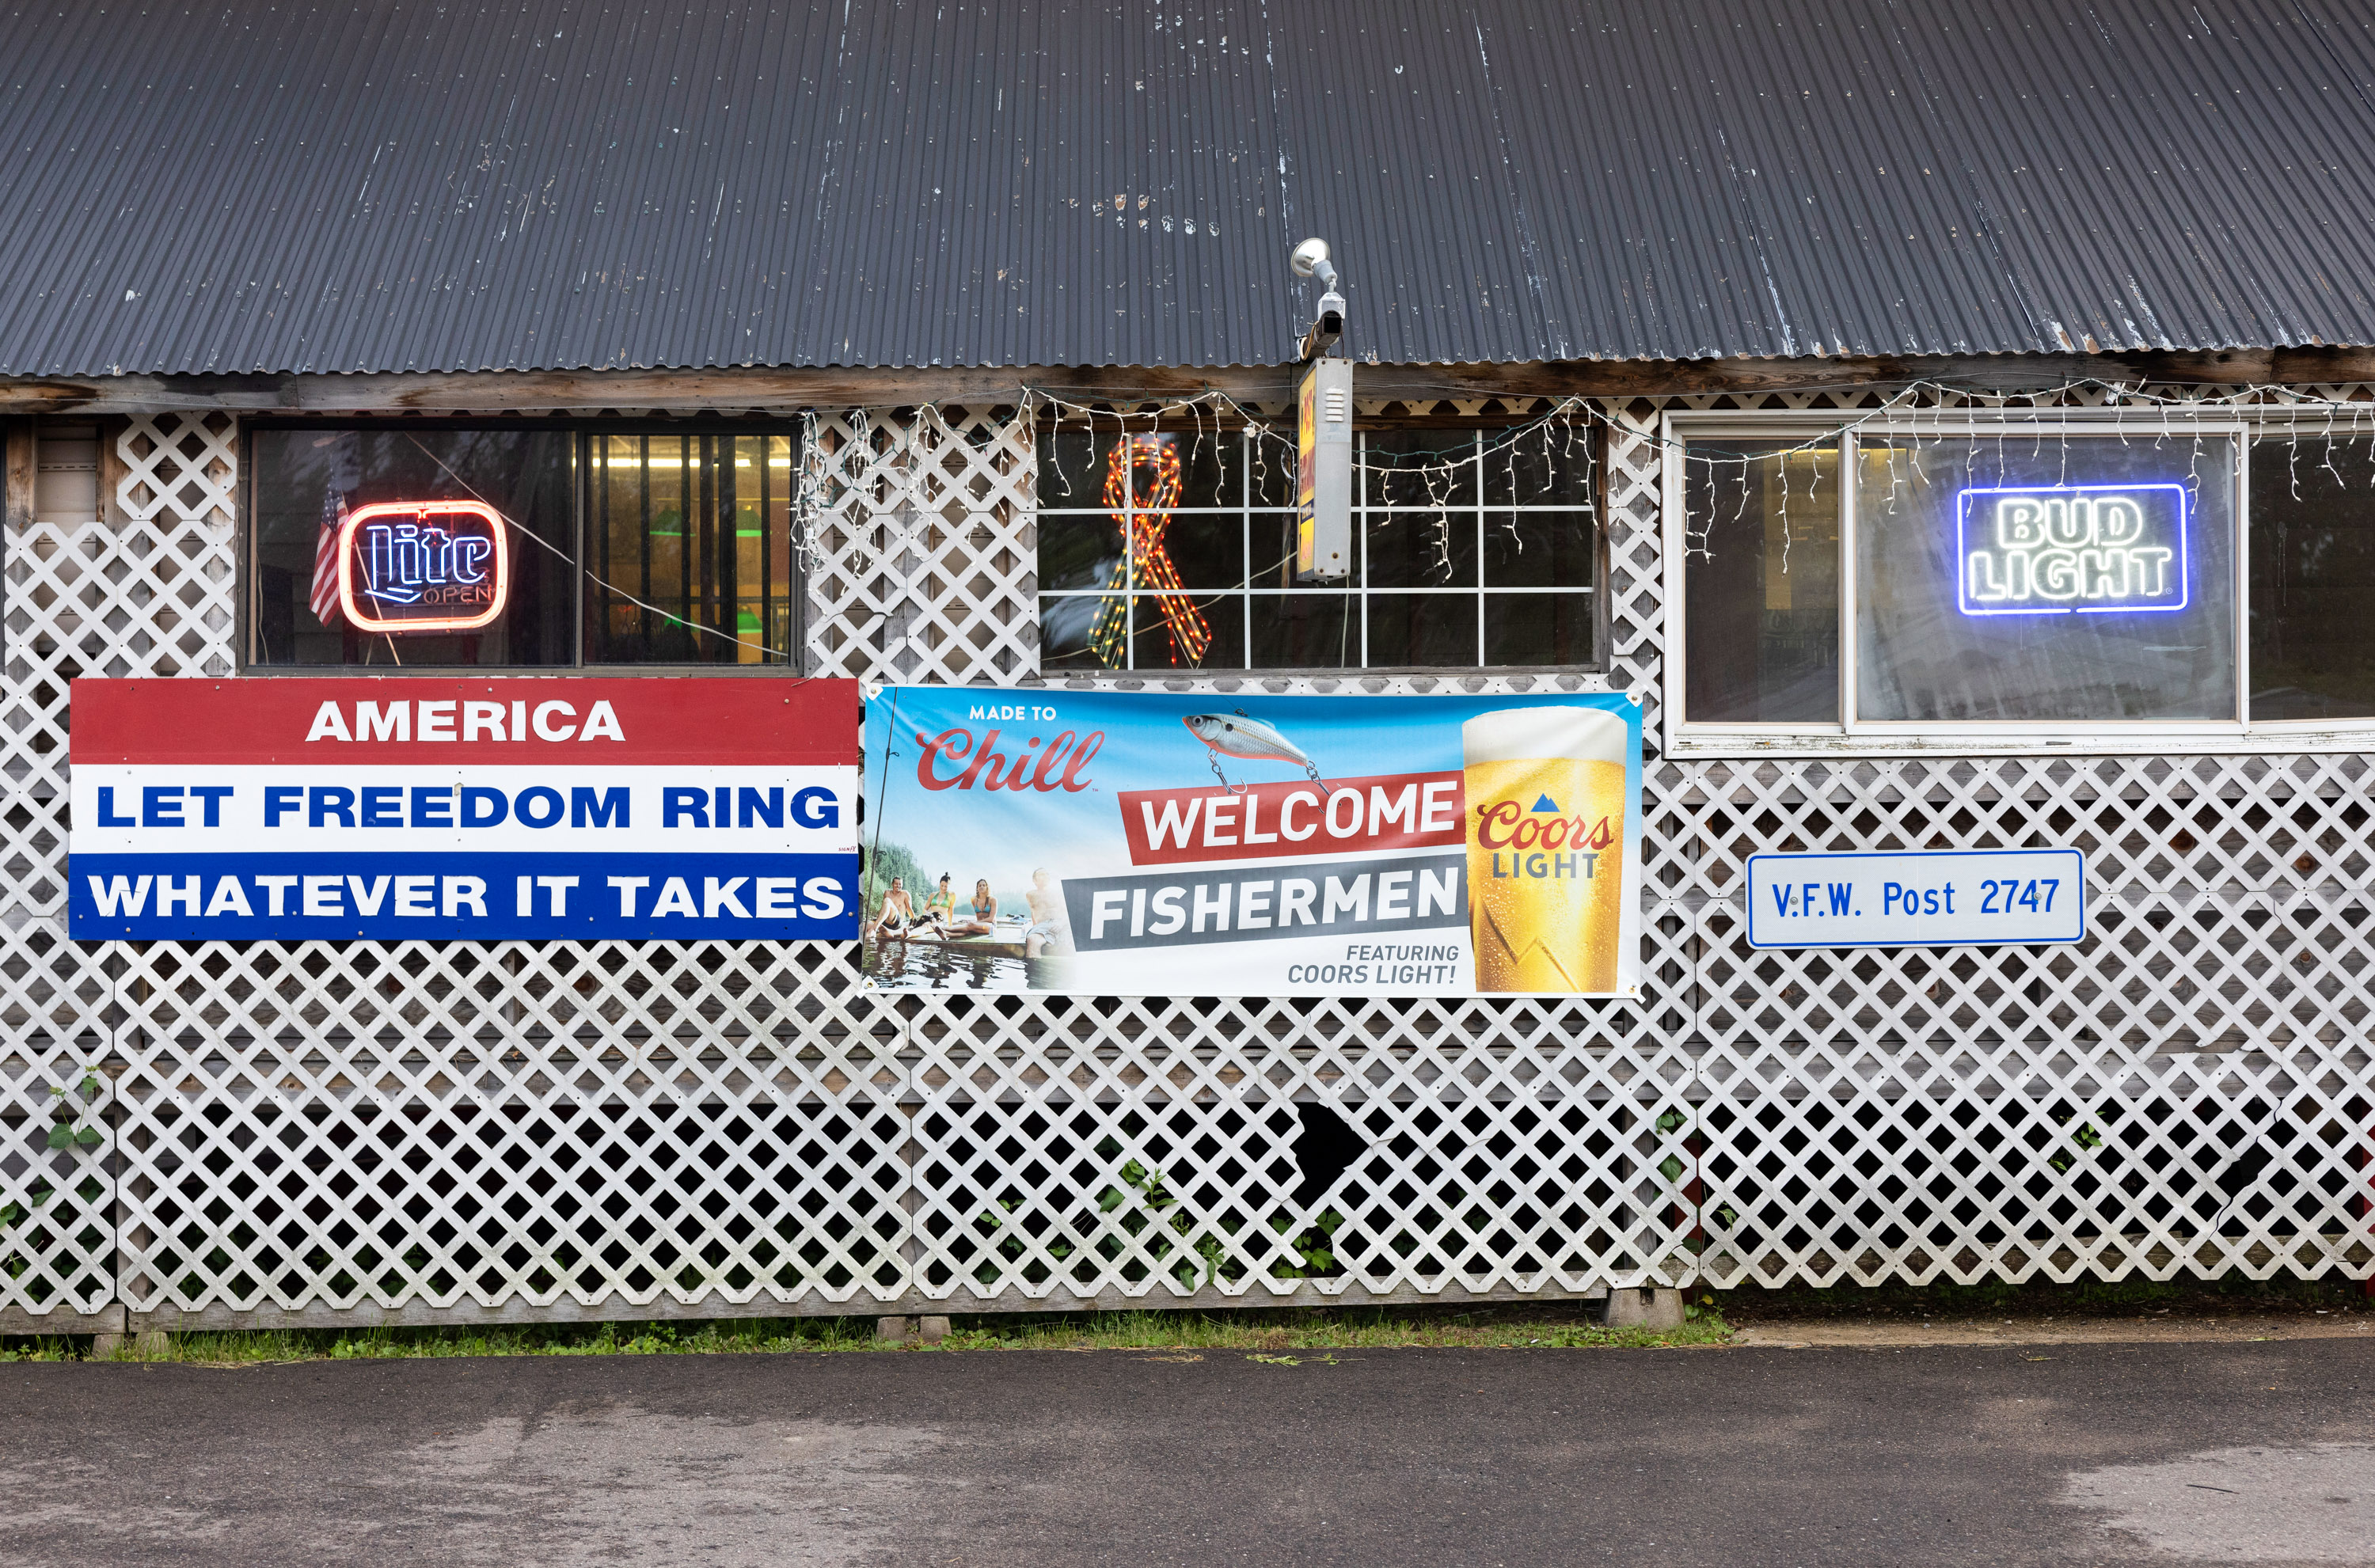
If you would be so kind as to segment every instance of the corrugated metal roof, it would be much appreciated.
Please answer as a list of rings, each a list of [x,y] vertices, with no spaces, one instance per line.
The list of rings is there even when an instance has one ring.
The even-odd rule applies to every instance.
[[[1294,240],[1327,236],[1344,271],[1356,352],[1391,362],[2244,348],[2375,343],[2375,10],[2356,0],[1476,0],[854,1],[824,6],[538,0],[443,6],[325,3],[144,10],[81,5],[10,17],[0,94],[0,374],[778,366],[1272,364],[1286,357],[1311,296],[1283,265]]]

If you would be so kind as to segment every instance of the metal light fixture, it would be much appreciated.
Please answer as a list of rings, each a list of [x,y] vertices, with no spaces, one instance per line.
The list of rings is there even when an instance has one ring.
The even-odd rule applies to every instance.
[[[1294,580],[1298,584],[1343,583],[1350,578],[1352,559],[1351,508],[1353,454],[1353,361],[1338,349],[1343,335],[1344,301],[1337,291],[1339,277],[1325,241],[1315,236],[1295,247],[1290,257],[1296,277],[1317,277],[1324,288],[1315,321],[1302,341],[1300,358],[1306,366],[1298,392],[1298,443],[1297,525]]]

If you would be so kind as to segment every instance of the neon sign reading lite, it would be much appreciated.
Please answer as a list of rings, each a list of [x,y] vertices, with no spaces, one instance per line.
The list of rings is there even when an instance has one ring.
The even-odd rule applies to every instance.
[[[2184,608],[2189,598],[2187,488],[2180,483],[1978,489],[1961,490],[1956,502],[1958,597],[1961,612],[1970,616],[2168,612]]]
[[[340,604],[349,622],[362,631],[387,634],[466,631],[487,626],[502,614],[508,597],[508,564],[502,519],[490,507],[471,501],[376,503],[349,513],[338,545]]]

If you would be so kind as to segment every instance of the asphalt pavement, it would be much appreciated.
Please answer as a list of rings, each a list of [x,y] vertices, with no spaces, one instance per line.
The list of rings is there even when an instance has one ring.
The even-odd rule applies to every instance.
[[[220,1370],[175,1364],[21,1364],[0,1367],[0,1561],[20,1565],[207,1564],[1131,1564],[2375,1563],[2375,1344],[2327,1339],[2264,1343],[1632,1351],[1375,1350],[1261,1362],[1238,1351],[879,1353],[318,1362]]]

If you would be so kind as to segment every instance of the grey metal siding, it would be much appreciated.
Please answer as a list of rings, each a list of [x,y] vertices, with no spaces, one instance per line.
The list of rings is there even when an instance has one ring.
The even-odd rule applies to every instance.
[[[1345,271],[1356,351],[1391,362],[2227,348],[2375,343],[2375,14],[2349,0],[1302,0],[677,5],[528,0],[466,8],[372,3],[141,10],[66,6],[9,18],[0,104],[0,375],[740,366],[1233,365],[1279,362],[1308,309],[1282,258],[1306,233],[1329,237]]]

